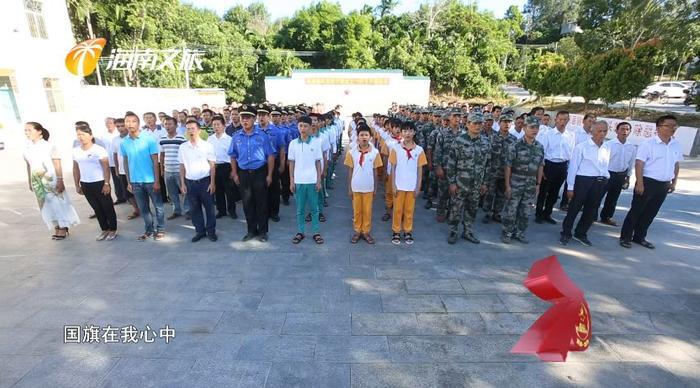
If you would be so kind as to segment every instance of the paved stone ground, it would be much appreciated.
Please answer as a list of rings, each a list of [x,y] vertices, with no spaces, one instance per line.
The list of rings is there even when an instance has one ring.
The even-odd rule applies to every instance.
[[[321,387],[428,386],[699,386],[700,380],[700,222],[698,206],[700,162],[686,162],[678,193],[670,196],[652,228],[650,239],[659,247],[653,252],[637,246],[627,251],[617,246],[617,229],[596,224],[591,233],[592,249],[574,243],[565,248],[557,244],[558,226],[532,225],[530,246],[500,244],[498,225],[479,225],[475,228],[483,243],[477,246],[462,241],[453,247],[446,244],[447,226],[433,223],[434,212],[417,208],[414,246],[393,246],[389,241],[389,224],[379,221],[379,206],[375,210],[374,236],[379,240],[375,247],[347,242],[351,232],[350,203],[346,196],[343,170],[326,211],[330,221],[322,225],[327,244],[317,247],[309,238],[297,247],[289,242],[294,230],[293,207],[284,207],[280,224],[271,223],[270,243],[240,242],[245,224],[227,219],[218,223],[219,242],[189,243],[193,227],[182,220],[169,223],[167,241],[138,243],[134,239],[142,229],[142,220],[126,221],[127,207],[118,206],[120,237],[114,242],[94,242],[98,228],[84,199],[73,196],[83,221],[65,242],[51,242],[25,183],[0,182],[0,387],[277,386]],[[556,253],[569,275],[586,293],[592,311],[594,339],[588,352],[570,354],[567,363],[541,363],[535,357],[509,354],[510,347],[547,306],[524,289],[522,281],[534,260]],[[63,344],[63,325],[174,327],[177,337],[168,345],[159,339],[153,344]],[[624,194],[616,218],[622,219],[631,196]]]

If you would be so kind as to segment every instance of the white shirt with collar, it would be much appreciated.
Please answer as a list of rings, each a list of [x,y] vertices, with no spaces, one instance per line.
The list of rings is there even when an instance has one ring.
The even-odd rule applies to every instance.
[[[591,138],[575,147],[568,167],[567,182],[570,191],[574,186],[576,176],[601,177],[609,178],[609,171],[610,149],[604,145],[598,146]]]
[[[210,176],[210,166],[209,162],[216,162],[216,157],[213,146],[209,143],[201,139],[197,138],[195,145],[190,141],[181,144],[178,154],[178,159],[179,163],[184,165],[185,169],[185,178],[189,180],[198,180]]]
[[[216,159],[215,163],[218,164],[226,163],[230,163],[231,159],[228,153],[232,139],[229,135],[224,132],[219,138],[217,133],[208,137],[207,142],[211,144],[214,148]]]
[[[620,173],[626,171],[628,178],[632,173],[634,171],[635,157],[637,150],[637,146],[633,145],[628,140],[624,144],[620,142],[617,137],[605,142],[603,146],[610,149],[610,156],[609,171]]]
[[[516,137],[518,140],[525,136],[525,127],[521,128],[521,130],[520,132],[516,131],[514,127],[512,127],[509,129],[509,133]]]
[[[575,136],[572,132],[565,130],[562,132],[555,128],[549,130],[544,133],[538,133],[537,139],[543,146],[545,153],[545,159],[554,162],[562,162],[570,160],[575,146]]]
[[[669,182],[673,180],[675,176],[675,164],[683,160],[682,150],[680,144],[675,138],[671,138],[668,144],[665,143],[657,135],[640,144],[636,156],[636,160],[644,161],[643,176],[645,177],[664,182]]]

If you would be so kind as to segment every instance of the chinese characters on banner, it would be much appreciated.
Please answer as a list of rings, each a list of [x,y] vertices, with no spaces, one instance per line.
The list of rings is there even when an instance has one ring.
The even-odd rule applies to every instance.
[[[205,52],[201,50],[179,49],[174,49],[158,50],[148,49],[126,50],[118,48],[112,50],[108,60],[106,70],[162,70],[166,68],[184,71],[203,70],[202,63],[202,57]]]

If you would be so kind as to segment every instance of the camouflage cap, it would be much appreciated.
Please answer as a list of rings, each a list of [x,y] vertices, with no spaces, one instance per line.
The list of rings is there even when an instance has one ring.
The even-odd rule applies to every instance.
[[[510,114],[503,114],[499,117],[499,121],[513,121],[513,116]]]
[[[468,115],[468,122],[480,123],[484,121],[484,119],[483,115],[480,111],[478,112],[473,112]]]
[[[538,119],[534,116],[529,116],[525,118],[525,122],[526,126],[538,126],[539,128],[540,123]]]
[[[446,120],[450,120],[451,116],[451,114],[449,113],[444,113],[441,117],[441,119]]]
[[[483,114],[483,119],[484,121],[491,120],[493,121],[494,119],[492,113],[488,112],[487,112]]]

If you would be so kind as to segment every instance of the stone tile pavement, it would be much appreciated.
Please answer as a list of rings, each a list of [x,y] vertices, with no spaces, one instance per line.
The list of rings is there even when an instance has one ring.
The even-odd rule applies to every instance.
[[[477,246],[461,241],[455,246],[446,245],[447,226],[433,222],[434,213],[417,206],[414,246],[393,246],[389,241],[390,226],[380,221],[379,202],[375,210],[374,235],[379,243],[350,245],[351,213],[342,168],[326,210],[329,221],[321,226],[327,244],[317,247],[309,238],[296,247],[289,242],[294,230],[293,207],[283,207],[281,223],[271,223],[270,243],[240,242],[245,229],[241,220],[219,220],[219,242],[189,243],[193,227],[182,219],[168,223],[166,241],[135,242],[143,221],[126,221],[127,207],[118,206],[120,237],[114,242],[94,242],[98,230],[84,199],[72,195],[83,221],[65,242],[51,241],[24,182],[0,182],[0,387],[163,387],[224,386],[279,387],[573,386],[700,386],[700,222],[698,204],[700,162],[686,161],[679,193],[670,196],[653,226],[650,238],[659,248],[624,250],[617,245],[617,229],[596,224],[591,232],[592,247],[557,245],[558,226],[533,225],[529,232],[531,245],[502,245],[497,224],[475,226],[482,243]],[[588,352],[570,354],[567,363],[543,363],[532,357],[508,353],[518,337],[547,307],[521,285],[532,261],[555,253],[572,279],[585,291],[592,311],[594,339]],[[65,325],[128,326],[158,330],[166,325],[176,330],[176,337],[167,345],[160,337],[152,343],[63,343]],[[631,197],[624,193],[616,218],[622,219]]]

